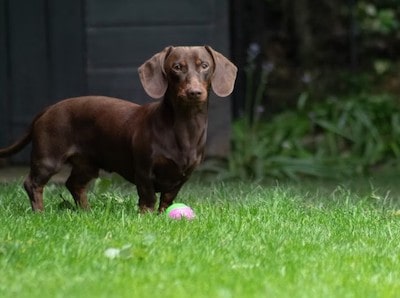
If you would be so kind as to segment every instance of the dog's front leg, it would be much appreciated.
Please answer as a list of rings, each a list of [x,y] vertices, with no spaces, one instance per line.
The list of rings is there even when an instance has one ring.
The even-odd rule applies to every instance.
[[[161,213],[165,211],[173,202],[181,188],[183,184],[184,183],[181,183],[171,191],[167,192],[163,192],[161,193],[159,207],[158,212]]]
[[[136,179],[137,191],[139,197],[139,201],[138,204],[140,213],[153,212],[155,207],[156,200],[156,196],[154,186],[152,182],[148,179],[144,178],[145,179]]]

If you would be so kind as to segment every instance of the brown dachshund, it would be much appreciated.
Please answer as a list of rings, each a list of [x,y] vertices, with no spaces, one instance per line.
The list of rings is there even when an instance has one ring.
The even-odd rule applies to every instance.
[[[19,151],[32,141],[30,172],[24,183],[33,211],[40,211],[44,210],[43,199],[43,189],[50,178],[60,170],[63,164],[70,164],[72,169],[66,185],[77,205],[85,209],[89,208],[85,189],[92,179],[98,177],[99,169],[118,173],[127,180],[136,184],[139,197],[139,208],[141,212],[154,210],[157,198],[156,193],[160,192],[159,212],[163,211],[172,203],[180,189],[203,158],[206,140],[208,99],[210,86],[218,96],[224,97],[229,95],[233,90],[237,69],[228,59],[208,46],[203,47],[168,47],[148,60],[138,69],[141,82],[148,95],[154,98],[163,98],[159,101],[140,106],[131,102],[109,97],[93,96],[66,99],[49,107],[36,116],[25,135],[13,145],[0,150],[0,157],[7,157]]]

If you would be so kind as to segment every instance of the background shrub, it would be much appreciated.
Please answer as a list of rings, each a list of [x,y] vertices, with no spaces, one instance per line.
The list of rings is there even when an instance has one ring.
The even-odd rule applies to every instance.
[[[205,168],[217,171],[221,178],[261,179],[268,178],[288,178],[295,179],[305,176],[324,178],[337,178],[359,174],[365,174],[378,167],[389,165],[397,160],[400,154],[400,106],[393,96],[387,95],[359,94],[341,98],[329,97],[323,102],[313,103],[307,102],[307,96],[301,96],[298,102],[297,109],[287,111],[274,115],[269,119],[250,121],[250,117],[243,117],[233,123],[232,140],[232,152],[226,161]]]

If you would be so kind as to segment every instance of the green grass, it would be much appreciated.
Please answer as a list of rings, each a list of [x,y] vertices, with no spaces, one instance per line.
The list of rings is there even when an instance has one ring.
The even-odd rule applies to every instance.
[[[388,188],[379,190],[368,186],[359,191],[351,186],[327,186],[321,183],[310,183],[261,186],[254,183],[227,183],[203,184],[194,182],[188,183],[180,194],[179,201],[189,204],[198,216],[194,221],[173,221],[162,215],[137,215],[135,189],[122,184],[112,185],[101,180],[90,194],[92,209],[89,213],[67,209],[60,196],[70,199],[63,187],[51,186],[46,191],[46,213],[33,215],[20,182],[0,185],[0,297],[265,297],[396,297],[400,291],[400,218],[394,196],[387,192]],[[111,247],[119,250],[119,256],[111,258],[104,255]]]

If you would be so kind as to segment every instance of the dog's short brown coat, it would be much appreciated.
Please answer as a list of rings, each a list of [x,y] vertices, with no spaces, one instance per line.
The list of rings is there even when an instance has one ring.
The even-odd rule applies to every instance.
[[[43,211],[43,188],[52,176],[66,163],[71,165],[72,169],[66,185],[78,206],[89,209],[86,193],[86,186],[93,178],[98,177],[99,169],[117,173],[137,186],[140,211],[153,211],[156,203],[156,193],[160,192],[159,212],[161,212],[172,203],[180,189],[203,158],[207,131],[207,119],[208,99],[210,86],[218,96],[224,97],[229,95],[233,90],[237,69],[228,59],[208,46],[202,47],[174,47],[170,46],[151,58],[138,68],[143,87],[149,96],[163,99],[142,106],[126,101],[114,98],[98,96],[91,96],[67,99],[52,105],[36,116],[27,132],[19,141],[8,147],[0,150],[0,157],[10,156],[32,142],[30,172],[24,183],[33,211]]]

